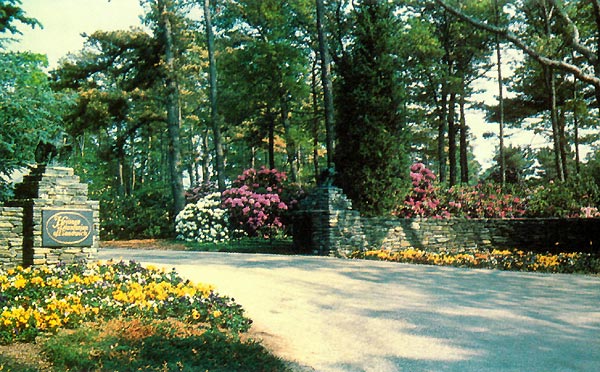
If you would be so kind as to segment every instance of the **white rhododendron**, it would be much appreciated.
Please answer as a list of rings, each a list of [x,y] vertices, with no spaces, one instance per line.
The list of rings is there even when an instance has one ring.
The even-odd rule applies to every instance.
[[[228,218],[226,210],[221,207],[221,193],[215,192],[202,198],[195,203],[189,204],[176,216],[176,230],[178,239],[189,241],[195,241],[201,243],[222,243],[229,240]]]

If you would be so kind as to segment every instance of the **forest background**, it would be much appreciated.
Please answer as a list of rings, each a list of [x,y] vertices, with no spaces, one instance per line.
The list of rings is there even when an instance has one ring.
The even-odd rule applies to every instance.
[[[364,213],[385,214],[397,210],[410,186],[409,164],[419,161],[435,171],[442,186],[471,185],[486,181],[530,187],[555,181],[571,188],[600,183],[600,163],[598,159],[598,103],[600,95],[600,7],[597,1],[345,1],[213,1],[142,0],[142,26],[125,30],[97,31],[85,36],[84,48],[61,59],[49,70],[46,55],[7,51],[8,39],[27,26],[39,27],[34,14],[23,14],[19,0],[2,0],[2,36],[0,171],[5,175],[33,161],[34,150],[40,140],[63,144],[69,152],[68,162],[90,187],[90,193],[103,204],[106,237],[167,236],[173,232],[172,221],[185,204],[184,188],[212,183],[222,191],[247,168],[276,168],[286,171],[290,181],[310,188],[324,168],[336,167],[337,182]],[[484,172],[474,157],[468,109],[480,108],[494,127],[484,136],[496,150],[495,163]],[[502,72],[502,52],[515,55],[512,77],[496,79],[498,105],[478,103],[477,79]],[[503,146],[509,129],[528,130],[547,139],[547,146]],[[3,184],[3,198],[10,197],[10,183]]]

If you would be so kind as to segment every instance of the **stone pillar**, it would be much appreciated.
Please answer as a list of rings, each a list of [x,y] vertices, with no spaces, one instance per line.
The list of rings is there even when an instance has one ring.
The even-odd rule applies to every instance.
[[[341,189],[331,186],[320,186],[300,203],[299,209],[295,214],[293,221],[293,232],[294,244],[299,251],[306,251],[313,254],[346,257],[354,250],[365,249],[367,242],[362,230],[362,226],[359,212],[352,210],[352,205]]]
[[[13,207],[19,207],[23,209],[23,266],[53,264],[60,262],[71,262],[96,258],[99,242],[99,202],[88,200],[88,185],[80,182],[79,177],[75,175],[72,168],[37,165],[32,170],[15,189],[15,200],[7,204]],[[92,216],[92,228],[87,230],[91,236],[83,243],[79,242],[52,244],[44,243],[42,236],[44,228],[42,218],[45,213],[60,213],[64,214],[73,212]]]

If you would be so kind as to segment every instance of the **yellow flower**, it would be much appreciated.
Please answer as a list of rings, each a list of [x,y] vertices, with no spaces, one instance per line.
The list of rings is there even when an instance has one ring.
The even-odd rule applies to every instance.
[[[195,321],[196,320],[200,319],[201,315],[196,309],[192,309],[192,317]]]
[[[222,314],[223,313],[219,310],[216,310],[212,313],[213,317],[217,318],[221,316]]]
[[[19,274],[16,278],[16,279],[13,285],[15,289],[21,289],[25,287],[27,283],[27,281],[23,276]]]
[[[37,276],[34,277],[30,279],[30,281],[31,284],[41,286],[39,287],[44,287],[45,285],[44,281],[41,277]]]

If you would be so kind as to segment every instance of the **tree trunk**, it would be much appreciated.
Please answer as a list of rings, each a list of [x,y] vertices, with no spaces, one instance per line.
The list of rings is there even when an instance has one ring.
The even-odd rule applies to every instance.
[[[269,165],[269,169],[276,169],[275,158],[275,149],[274,151],[275,146],[274,141],[275,143],[275,119],[270,106],[268,106],[266,113],[269,127],[268,140],[268,151]]]
[[[281,116],[282,124],[284,129],[284,133],[286,144],[286,150],[289,166],[290,171],[289,176],[291,182],[297,182],[297,154],[296,145],[292,135],[291,136],[291,131],[289,119],[289,111],[287,98],[287,94],[284,93],[281,98]]]
[[[437,147],[438,159],[439,163],[438,168],[438,173],[440,182],[445,182],[446,178],[446,162],[445,141],[447,118],[447,87],[445,81],[442,86],[441,102],[439,108],[439,115]]]
[[[567,147],[568,145],[565,131],[566,121],[566,110],[563,108],[560,112],[558,123],[559,132],[560,150],[560,155],[562,166],[563,173],[565,180],[569,177],[568,167],[567,160]]]
[[[573,115],[574,135],[575,157],[576,174],[580,174],[580,163],[579,140],[579,126],[578,103],[577,86],[575,78],[573,84]]]
[[[556,85],[553,67],[544,67],[544,73],[547,87],[549,90],[549,107],[551,116],[552,132],[555,168],[558,180],[563,181],[565,180],[563,167],[562,165],[560,139],[556,98]]]
[[[452,92],[450,95],[448,111],[448,148],[449,170],[449,186],[455,185],[457,180],[457,171],[456,167],[457,163],[457,156],[456,135],[457,131],[455,122],[456,100],[456,93]]]
[[[180,131],[178,100],[178,88],[175,73],[175,50],[171,25],[167,9],[163,0],[158,0],[158,4],[163,42],[165,47],[165,62],[167,71],[166,76],[166,101],[167,117],[168,139],[168,159],[171,188],[174,201],[174,213],[177,214],[185,207],[185,199],[181,168],[181,154]]]
[[[209,69],[210,91],[209,96],[211,108],[210,120],[213,133],[213,141],[215,149],[215,163],[219,190],[224,192],[226,185],[225,186],[224,161],[224,154],[219,119],[217,103],[217,75],[214,42],[214,37],[212,27],[210,4],[210,0],[204,0],[203,6],[207,41],[207,45],[209,60]]]
[[[330,168],[334,166],[333,161],[333,157],[335,149],[335,143],[334,132],[335,128],[334,115],[334,107],[332,89],[332,85],[330,69],[330,56],[323,23],[324,19],[324,7],[323,0],[316,0],[317,22],[317,26],[319,45],[319,49],[321,61],[321,77],[323,86],[326,136],[327,160],[327,167]]]
[[[202,132],[202,154],[203,152],[202,161],[202,182],[206,184],[210,183],[210,157],[209,142],[208,133],[209,129]]]
[[[596,41],[596,52],[595,54],[596,58],[596,62],[597,63],[593,64],[594,70],[596,76],[600,76],[600,1],[597,0],[592,1],[594,11],[594,18],[596,26],[596,33],[595,37]],[[595,85],[595,94],[596,102],[598,109],[599,117],[600,115],[600,84]]]
[[[460,150],[459,148],[460,156],[461,183],[468,184],[469,180],[468,157],[468,144],[467,140],[468,136],[465,113],[465,99],[464,78],[462,84],[461,94],[459,100],[460,124],[460,137],[459,141],[460,145]]]
[[[506,183],[506,165],[504,139],[504,109],[503,82],[502,69],[501,52],[500,37],[497,33],[495,37],[497,65],[498,94],[499,122],[499,156],[501,183],[503,187]],[[497,0],[494,0],[494,12],[496,24],[499,24],[499,12]]]
[[[315,59],[311,73],[311,87],[313,110],[312,137],[312,143],[313,151],[312,158],[314,175],[315,183],[318,183],[319,179],[320,170],[319,169],[319,155],[318,151],[319,147],[319,139],[318,135],[319,131],[319,108],[318,104],[317,83],[317,77],[316,66],[317,62]]]

